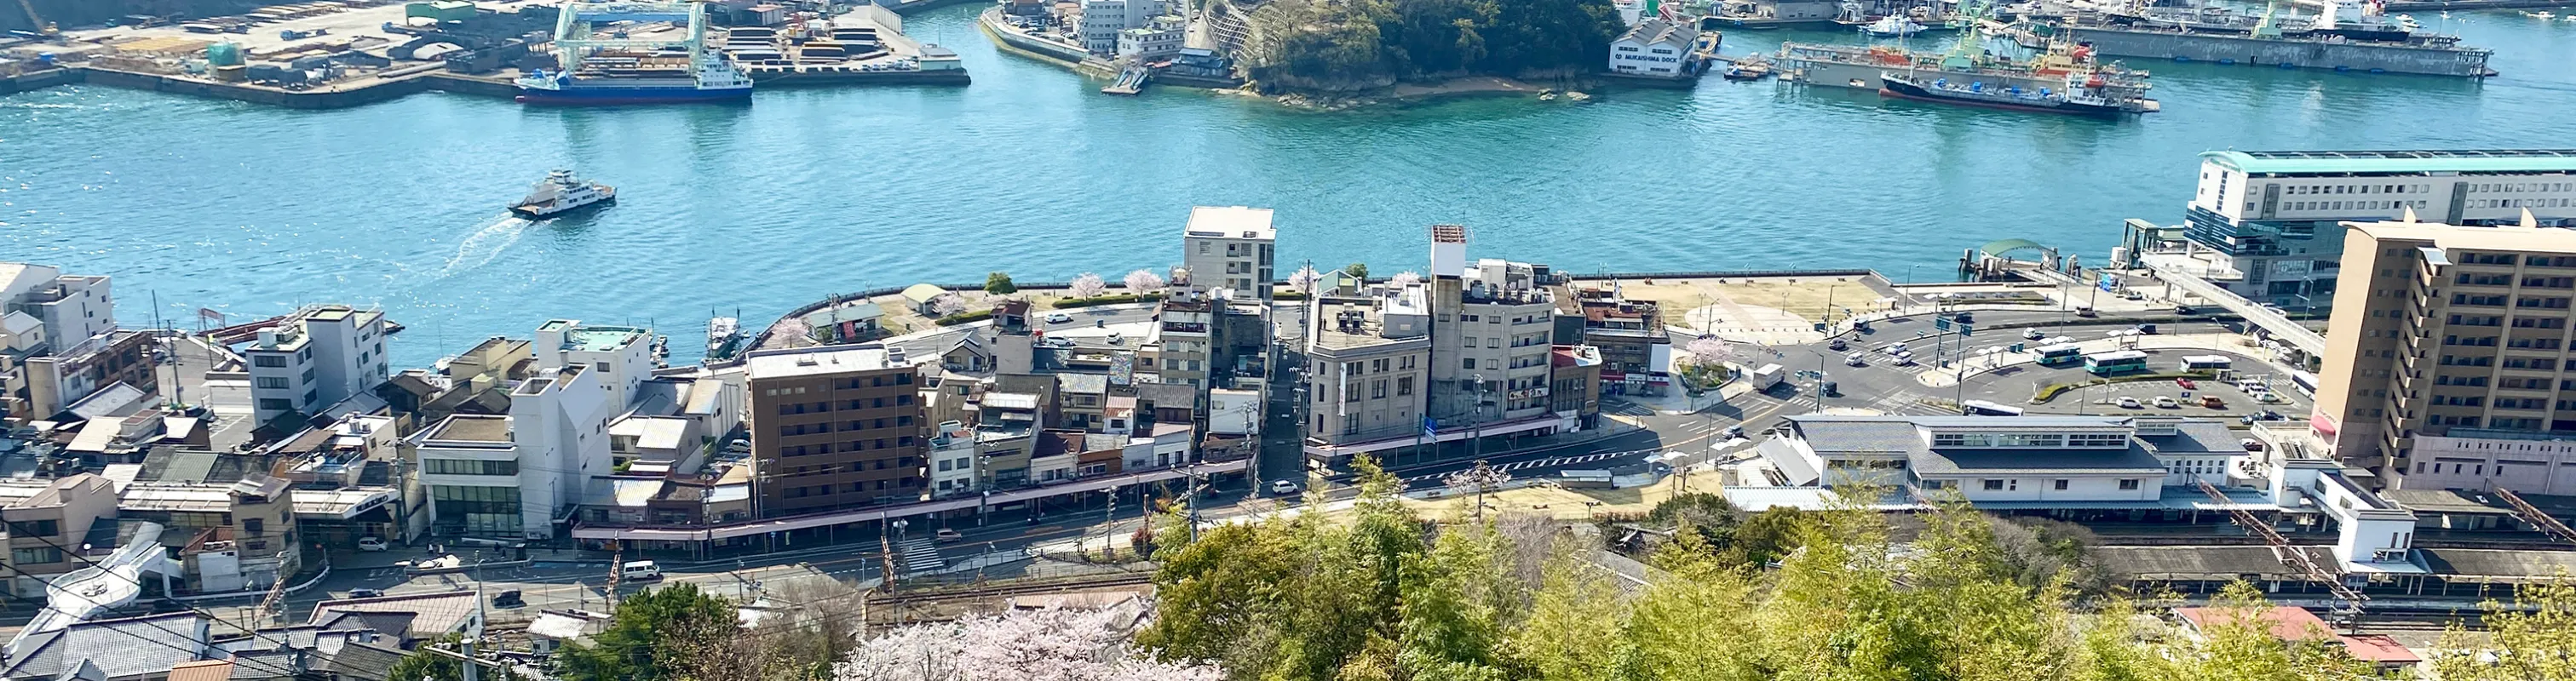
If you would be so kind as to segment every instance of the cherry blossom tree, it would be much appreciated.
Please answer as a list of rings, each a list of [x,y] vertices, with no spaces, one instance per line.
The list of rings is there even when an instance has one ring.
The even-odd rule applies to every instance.
[[[963,296],[953,292],[949,292],[934,298],[931,303],[931,309],[938,317],[946,317],[958,314],[966,309],[967,303]]]
[[[1706,366],[1716,366],[1733,353],[1731,344],[1713,335],[1703,335],[1685,344],[1683,350],[1694,364]]]
[[[995,679],[1036,679],[1084,681],[1216,681],[1224,677],[1215,665],[1156,662],[1137,655],[1128,648],[1124,625],[1133,615],[1118,609],[1085,610],[1046,609],[1013,611],[999,616],[971,615],[952,622],[904,626],[864,641],[833,669],[833,681],[981,681]]]
[[[1161,290],[1167,286],[1165,278],[1145,269],[1137,269],[1125,275],[1123,283],[1129,294],[1143,294]]]
[[[1101,295],[1106,290],[1106,284],[1102,277],[1095,273],[1086,272],[1079,275],[1069,283],[1068,290],[1076,298],[1089,298]]]
[[[1305,295],[1312,295],[1317,284],[1321,278],[1321,274],[1310,264],[1302,267],[1288,278],[1288,283],[1292,290]]]

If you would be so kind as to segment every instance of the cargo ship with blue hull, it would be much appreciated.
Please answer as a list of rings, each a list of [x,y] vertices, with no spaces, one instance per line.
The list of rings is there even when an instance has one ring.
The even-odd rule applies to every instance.
[[[706,43],[708,20],[704,2],[617,1],[568,3],[560,10],[553,44],[559,69],[535,69],[517,80],[519,101],[525,104],[587,106],[684,103],[748,103],[754,81]]]

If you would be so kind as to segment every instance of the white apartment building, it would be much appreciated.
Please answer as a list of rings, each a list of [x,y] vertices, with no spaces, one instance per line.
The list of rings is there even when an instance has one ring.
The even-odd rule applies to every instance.
[[[1088,51],[1103,55],[1114,54],[1117,50],[1121,31],[1145,26],[1150,18],[1163,13],[1160,0],[1082,0],[1078,31]]]
[[[1649,18],[1634,22],[1626,32],[1611,43],[1608,66],[1613,73],[1668,77],[1680,77],[1689,73],[1690,52],[1700,33],[1692,26],[1659,18]]]
[[[1200,206],[1193,208],[1185,229],[1183,263],[1189,275],[1189,288],[1202,291],[1220,288],[1234,289],[1243,297],[1255,298],[1265,305],[1273,300],[1275,232],[1272,209],[1265,208]]]
[[[608,422],[614,414],[597,373],[584,365],[570,365],[558,370],[544,370],[513,389],[509,416],[454,415],[412,436],[422,486],[429,491],[432,533],[442,536],[544,538],[553,536],[553,522],[574,512],[589,476],[608,474],[613,468]]]
[[[262,424],[289,413],[308,414],[381,385],[389,376],[382,312],[337,305],[306,307],[269,329],[260,330],[255,338],[240,350],[247,364],[255,421]]]
[[[1124,29],[1120,32],[1115,52],[1117,57],[1144,60],[1162,59],[1178,53],[1185,44],[1187,29],[1186,19],[1178,16],[1164,15],[1154,17],[1144,26]]]
[[[531,350],[541,371],[556,370],[575,365],[586,366],[598,375],[599,384],[609,392],[611,409],[622,411],[633,405],[639,387],[660,365],[654,353],[652,333],[648,329],[620,326],[584,326],[577,320],[556,319],[540,324]]]
[[[2187,206],[2184,234],[2193,250],[2213,265],[2207,278],[2246,298],[2299,310],[2328,307],[2346,236],[2340,222],[2398,220],[2411,212],[2423,220],[2462,225],[2517,224],[2527,210],[2544,226],[2576,226],[2576,150],[2247,152],[2229,150],[2202,153],[2196,194]]]
[[[42,338],[50,339],[54,347],[68,347],[116,328],[109,276],[64,275],[56,266],[0,262],[0,315],[23,313],[44,324]]]

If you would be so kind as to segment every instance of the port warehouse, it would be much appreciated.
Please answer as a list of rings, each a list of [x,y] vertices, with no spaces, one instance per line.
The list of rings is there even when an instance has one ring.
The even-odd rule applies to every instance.
[[[2361,71],[2466,76],[2486,75],[2486,52],[2394,44],[2261,40],[2234,36],[2153,32],[2072,27],[2063,29],[2075,41],[2092,43],[2103,55],[2125,57]]]

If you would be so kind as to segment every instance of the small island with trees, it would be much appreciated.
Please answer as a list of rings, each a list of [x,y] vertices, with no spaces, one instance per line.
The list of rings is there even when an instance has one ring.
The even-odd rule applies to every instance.
[[[1386,93],[1402,85],[1431,86],[1478,77],[1513,79],[1562,87],[1581,84],[1600,71],[1609,45],[1625,27],[1608,0],[1272,0],[1250,14],[1251,36],[1238,58],[1246,76],[1261,93],[1347,97]]]

